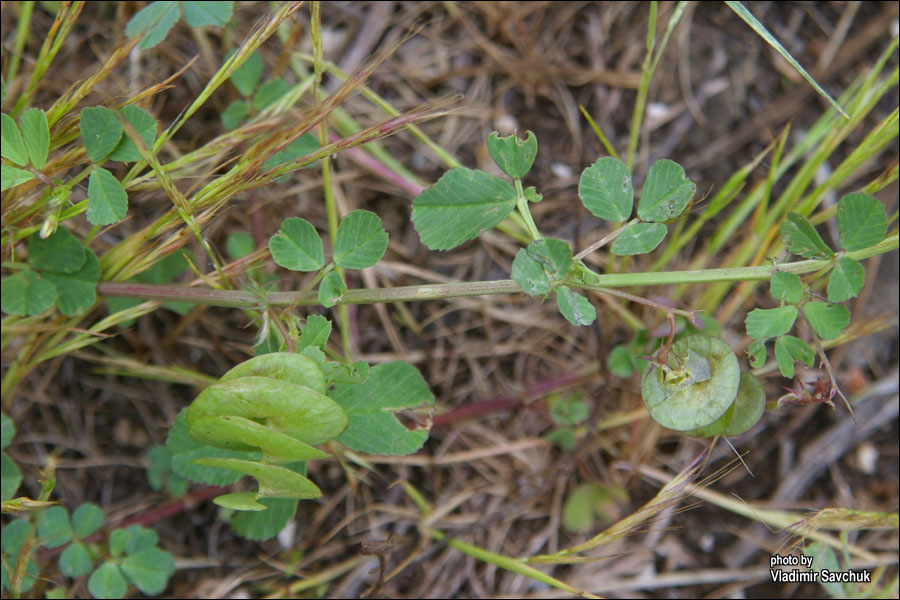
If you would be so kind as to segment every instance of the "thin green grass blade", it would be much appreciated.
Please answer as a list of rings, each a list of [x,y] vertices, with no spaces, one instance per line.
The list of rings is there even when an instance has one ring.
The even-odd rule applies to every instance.
[[[619,159],[619,156],[612,145],[599,127],[595,122],[591,116],[583,106],[579,105],[580,110],[597,137],[609,155],[614,158]]]
[[[771,34],[765,27],[741,2],[731,1],[726,1],[725,4],[730,8],[786,60],[812,85],[817,92],[828,100],[841,115],[848,119],[848,115],[841,107],[828,93],[824,91],[812,77]]]

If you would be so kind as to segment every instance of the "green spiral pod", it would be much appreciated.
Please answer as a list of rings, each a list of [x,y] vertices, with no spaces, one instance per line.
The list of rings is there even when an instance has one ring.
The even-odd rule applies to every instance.
[[[317,363],[305,355],[289,353],[272,353],[253,358],[231,369],[218,382],[202,391],[186,411],[186,418],[191,436],[209,445],[232,450],[260,450],[263,454],[259,461],[224,458],[208,458],[191,461],[199,465],[234,470],[256,478],[259,482],[259,492],[226,494],[215,499],[216,504],[239,510],[264,510],[265,506],[256,500],[261,497],[294,498],[299,499],[321,497],[320,489],[306,477],[282,466],[287,463],[328,457],[326,453],[314,447],[340,435],[348,425],[347,415],[340,406],[325,394],[325,377]]]
[[[642,394],[645,404],[654,420],[667,428],[682,431],[694,430],[712,423],[725,413],[734,401],[739,385],[740,372],[737,358],[729,346],[722,340],[695,334],[681,339],[672,344],[667,367],[646,371],[642,381]]]
[[[749,429],[761,418],[765,405],[765,395],[759,380],[750,373],[741,373],[736,355],[723,340],[700,335],[693,335],[678,340],[671,347],[668,364],[663,367],[645,371],[642,381],[642,397],[652,418],[665,427],[698,437],[710,437],[716,435],[736,435]]]

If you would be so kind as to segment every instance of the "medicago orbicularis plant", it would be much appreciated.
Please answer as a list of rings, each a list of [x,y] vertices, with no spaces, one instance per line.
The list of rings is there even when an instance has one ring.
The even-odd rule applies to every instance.
[[[530,131],[524,140],[491,134],[487,147],[494,161],[513,182],[475,170],[454,167],[413,201],[412,220],[423,242],[431,249],[444,250],[456,247],[500,223],[514,212],[533,241],[518,252],[512,265],[512,279],[531,297],[554,294],[560,313],[574,325],[590,325],[596,318],[596,309],[577,289],[614,293],[598,285],[601,276],[589,269],[579,258],[611,242],[610,253],[623,256],[653,252],[668,234],[668,223],[682,216],[697,190],[678,163],[659,159],[648,171],[635,212],[631,171],[621,160],[603,156],[581,173],[577,194],[584,205],[594,216],[623,225],[577,257],[567,242],[542,236],[533,221],[527,205],[542,199],[532,188],[523,188],[522,179],[529,172],[537,152],[537,139]],[[877,245],[886,235],[885,208],[872,196],[859,193],[844,197],[838,207],[838,226],[844,251],[832,252],[805,217],[790,212],[782,227],[782,238],[789,251],[802,257],[829,260],[808,282],[829,275],[827,303],[815,299],[816,293],[796,272],[775,270],[771,280],[773,295],[786,306],[751,311],[747,318],[747,332],[755,341],[750,347],[751,365],[760,367],[765,357],[765,340],[774,337],[777,362],[784,376],[793,377],[795,359],[812,366],[816,351],[802,339],[786,335],[801,311],[810,323],[821,360],[828,365],[817,339],[836,339],[849,323],[849,313],[840,303],[860,293],[864,276],[862,264],[844,254]],[[663,426],[697,436],[736,435],[749,429],[761,418],[765,407],[765,395],[760,381],[749,372],[741,373],[736,355],[722,339],[694,334],[675,341],[674,313],[694,318],[693,314],[675,310],[644,299],[628,296],[629,300],[643,302],[666,312],[673,327],[669,338],[643,369],[641,392],[651,417]]]

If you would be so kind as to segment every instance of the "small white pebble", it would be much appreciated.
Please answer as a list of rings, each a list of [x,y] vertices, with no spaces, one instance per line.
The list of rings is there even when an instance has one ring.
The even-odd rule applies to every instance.
[[[878,457],[878,450],[870,443],[866,442],[859,446],[856,453],[857,455],[858,468],[863,472],[869,475],[875,474]]]
[[[518,122],[514,116],[507,114],[501,114],[494,121],[494,126],[500,135],[504,137],[511,135],[518,129]]]
[[[556,162],[551,164],[550,168],[553,175],[559,179],[567,179],[573,176],[573,170],[571,166],[567,164],[559,162]]]
[[[646,124],[648,128],[653,129],[662,124],[665,120],[669,118],[669,106],[663,103],[657,102],[653,102],[647,105],[645,114]]]
[[[296,543],[295,535],[297,526],[297,521],[292,519],[286,525],[278,534],[277,537],[280,546],[285,550],[295,547]]]

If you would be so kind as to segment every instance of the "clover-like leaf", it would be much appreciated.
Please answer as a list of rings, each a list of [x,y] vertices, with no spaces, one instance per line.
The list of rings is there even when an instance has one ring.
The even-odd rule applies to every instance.
[[[596,318],[596,310],[587,298],[567,287],[560,287],[556,289],[557,306],[560,312],[569,322],[576,326],[584,326],[591,325]]]
[[[626,222],[632,214],[634,197],[631,174],[627,166],[620,160],[610,157],[603,157],[584,170],[581,175],[578,188],[578,195],[585,207],[594,215],[605,220],[616,222]]]
[[[878,243],[884,238],[887,230],[887,219],[884,205],[872,196],[864,193],[854,193],[841,198],[838,207],[837,221],[839,234],[842,247],[848,251],[860,250]]]
[[[269,248],[274,261],[281,266],[288,269],[298,271],[316,271],[324,267],[324,250],[321,238],[313,225],[304,219],[296,217],[291,217],[282,222],[280,232],[272,236],[269,241]]]
[[[261,77],[264,66],[263,60],[258,52],[254,52],[231,74],[230,79],[241,95],[248,98],[252,95]],[[233,50],[224,56],[226,61],[236,52]]]
[[[32,172],[4,164],[0,166],[0,191],[4,191],[36,178]]]
[[[809,344],[796,336],[786,335],[779,338],[785,347],[790,353],[794,359],[803,361],[809,367],[813,366],[815,359],[815,352]]]
[[[15,553],[8,555],[4,555],[1,563],[0,561],[0,582],[4,591],[10,588],[10,578],[9,573],[15,573],[17,569],[17,557]],[[20,581],[20,588],[22,592],[27,592],[34,586],[36,579],[39,575],[39,571],[33,559],[29,559],[24,571],[24,575]],[[7,535],[11,527],[5,527],[2,532]]]
[[[323,278],[319,285],[318,294],[319,303],[326,308],[334,306],[347,293],[347,286],[340,274],[334,271],[330,271]]]
[[[0,137],[2,137],[2,144],[0,144],[0,155],[9,160],[15,165],[24,166],[28,165],[28,154],[22,134],[14,119],[5,113],[0,113],[0,121],[2,121],[2,127],[0,127]]]
[[[833,252],[827,245],[809,221],[799,213],[789,212],[781,226],[782,242],[792,253],[807,258],[827,258],[833,256]]]
[[[274,538],[288,523],[297,513],[298,500],[283,498],[261,498],[257,501],[264,506],[266,510],[258,512],[241,511],[232,518],[231,525],[233,530],[239,535],[249,540],[262,541]]]
[[[67,547],[63,551],[59,559],[59,564],[61,572],[68,577],[73,578],[79,577],[90,573],[93,568],[93,562],[85,546],[79,542],[73,542]]]
[[[580,394],[567,395],[569,396],[552,395],[547,398],[547,402],[550,416],[557,425],[568,426],[573,426],[583,422],[589,417],[590,409],[587,403]]]
[[[524,247],[518,251],[512,264],[511,277],[527,295],[533,297],[549,293],[550,289],[550,280],[541,263],[531,256]]]
[[[112,173],[103,168],[97,168],[90,174],[88,189],[88,204],[86,216],[89,222],[95,225],[106,225],[118,222],[124,218],[127,212],[128,202],[127,193],[121,184]]]
[[[101,106],[84,108],[80,115],[80,131],[82,139],[88,158],[95,163],[101,163],[115,149],[123,135],[123,128],[113,110]],[[152,4],[162,4],[162,2],[157,2]]]
[[[231,18],[233,9],[233,1],[186,1],[181,2],[181,8],[183,16],[188,25],[192,27],[198,27],[210,25],[215,25],[223,28]]]
[[[245,118],[249,117],[249,105],[244,100],[237,100],[233,102],[221,113],[220,118],[226,129],[232,130],[238,127]]]
[[[45,271],[52,271],[58,273],[75,273],[83,267],[86,261],[86,250],[74,235],[65,227],[58,227],[54,233],[43,239],[36,235],[29,236],[27,245],[29,263],[32,267]]]
[[[104,562],[99,568],[92,573],[88,580],[87,584],[88,590],[94,598],[103,598],[116,599],[123,598],[127,589],[128,584],[118,565],[113,562]]]
[[[22,134],[31,165],[38,169],[43,169],[47,161],[50,145],[50,133],[45,113],[39,108],[31,108],[24,113],[21,118],[21,126]]]
[[[391,362],[376,366],[369,370],[368,380],[361,384],[338,384],[330,395],[344,410],[349,418],[349,426],[336,440],[355,450],[375,454],[409,454],[417,451],[427,439],[429,430],[427,426],[417,426],[410,430],[398,420],[394,413],[430,407],[434,402],[434,397],[422,376],[416,368],[406,362]]]
[[[829,276],[827,295],[828,300],[833,303],[842,302],[857,296],[863,288],[865,277],[865,270],[859,262],[845,256],[838,260]]]
[[[668,159],[663,159],[655,162],[650,168],[643,186],[638,206],[638,215],[643,221],[658,222],[663,222],[671,220],[680,216],[693,196],[696,190],[696,185],[687,178],[682,166]]]
[[[69,516],[67,509],[61,506],[53,506],[41,512],[38,516],[38,534],[41,545],[50,549],[58,547],[69,542],[72,538],[72,531]]]
[[[315,347],[324,350],[332,329],[331,321],[326,318],[319,315],[309,315],[306,320],[306,323],[301,332],[299,343],[299,348]]]
[[[572,249],[566,241],[549,238],[543,238],[533,242],[525,249],[520,250],[513,262],[511,276],[519,285],[525,293],[533,297],[549,293],[551,281],[558,281],[565,277],[572,264]]]
[[[636,358],[633,352],[627,345],[619,344],[612,348],[607,359],[607,367],[613,375],[622,378],[630,378],[636,369]]]
[[[4,452],[0,452],[0,501],[4,501],[12,499],[15,495],[21,483],[22,479],[21,471],[14,461]]]
[[[287,93],[292,88],[283,78],[277,78],[267,82],[257,89],[252,98],[252,105],[256,110],[261,111],[275,102]]]
[[[229,258],[233,260],[237,260],[251,254],[255,249],[255,242],[252,235],[246,232],[241,231],[237,231],[229,234],[226,240],[226,252]]]
[[[759,368],[765,364],[767,353],[764,340],[758,339],[752,342],[748,347],[747,352],[750,366],[754,368]]]
[[[774,347],[774,351],[777,364],[782,375],[787,378],[793,378],[795,371],[793,362],[794,360],[790,352],[787,348],[783,341],[783,336],[776,339]]]
[[[802,283],[799,277],[794,273],[782,271],[776,271],[772,276],[770,286],[770,292],[773,298],[792,304],[796,304],[802,301],[803,295]]]
[[[0,304],[2,304],[2,311],[8,314],[32,316],[40,313],[52,306],[57,296],[57,290],[53,284],[41,278],[33,271],[25,270],[3,279],[0,288]]]
[[[149,112],[135,105],[126,105],[121,111],[123,116],[139,135],[147,149],[151,149],[156,136],[157,128],[157,122]],[[141,160],[141,155],[134,143],[123,131],[120,141],[109,155],[108,160],[131,162]]]
[[[812,327],[821,338],[828,340],[837,338],[849,324],[850,320],[850,313],[843,305],[818,302],[809,302],[803,306],[803,312]]]
[[[413,201],[412,220],[423,243],[432,250],[447,250],[460,245],[499,224],[514,209],[517,195],[515,190],[507,181],[480,171],[463,168],[454,168],[445,173],[435,184],[418,195]]]
[[[89,249],[85,249],[86,259],[83,266],[77,271],[73,273],[58,273],[46,271],[43,276],[57,287],[58,294],[57,305],[61,313],[67,316],[74,316],[83,312],[91,307],[96,300],[96,290],[100,275],[99,261],[94,252]]]
[[[765,339],[782,335],[790,331],[796,319],[798,311],[796,306],[784,306],[773,309],[755,309],[749,312],[745,320],[746,329],[748,336],[754,339]]]
[[[144,34],[138,46],[144,50],[151,48],[163,41],[172,27],[176,24],[180,17],[179,2],[170,0],[152,2],[135,14],[129,21],[126,27],[126,35],[130,38],[134,38],[139,35]]]
[[[563,506],[562,513],[563,525],[571,532],[586,532],[594,526],[595,517],[604,517],[605,508],[612,506],[618,501],[625,501],[629,498],[622,488],[595,483],[585,483],[578,486],[570,493]]]
[[[558,280],[564,277],[568,272],[573,259],[571,246],[566,242],[562,240],[551,238],[542,238],[531,243],[527,248],[529,255],[540,263],[551,279]]]
[[[611,253],[618,255],[635,255],[644,254],[652,251],[660,244],[667,234],[667,226],[663,223],[656,223],[637,222],[629,224],[626,229],[620,233],[611,246]]]
[[[806,342],[794,336],[784,335],[776,339],[775,346],[775,353],[776,361],[783,376],[789,378],[793,378],[795,373],[794,364],[794,360],[801,360],[808,366],[812,366],[815,359],[815,352]]]
[[[79,538],[83,539],[88,537],[95,533],[103,525],[104,519],[102,510],[98,505],[91,503],[84,503],[77,508],[72,515],[72,523],[73,533]]]
[[[4,413],[0,413],[0,449],[6,449],[10,444],[15,434],[15,423]]]
[[[338,228],[333,252],[335,265],[349,269],[361,269],[370,267],[376,264],[384,254],[388,243],[388,234],[383,228],[381,220],[376,214],[365,210],[355,210],[347,215],[341,222]]]
[[[494,161],[501,170],[510,177],[517,178],[525,177],[530,170],[537,154],[538,144],[535,135],[529,130],[524,140],[520,140],[516,134],[506,137],[500,137],[498,132],[492,132],[489,136],[487,142],[488,150]]]
[[[321,149],[317,139],[314,135],[308,133],[299,137],[286,147],[278,152],[263,163],[262,170],[269,170],[290,162],[312,154]],[[317,161],[314,161],[302,168],[306,168],[315,165]]]

